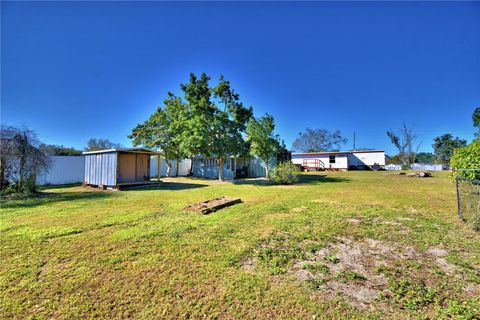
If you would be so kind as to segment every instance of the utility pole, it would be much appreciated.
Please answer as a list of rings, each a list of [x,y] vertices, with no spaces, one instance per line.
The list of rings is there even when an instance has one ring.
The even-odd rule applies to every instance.
[[[356,149],[356,135],[354,131],[353,136],[353,151],[357,150]]]

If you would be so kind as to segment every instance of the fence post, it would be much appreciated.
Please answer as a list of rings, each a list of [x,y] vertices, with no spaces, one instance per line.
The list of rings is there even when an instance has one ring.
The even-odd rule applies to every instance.
[[[456,185],[457,201],[458,215],[460,219],[464,220],[462,212],[461,203],[460,195],[459,184],[459,177],[457,172],[456,179]]]

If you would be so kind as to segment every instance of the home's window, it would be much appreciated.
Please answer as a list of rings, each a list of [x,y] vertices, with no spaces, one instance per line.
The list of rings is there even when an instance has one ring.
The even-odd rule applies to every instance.
[[[335,162],[335,155],[330,155],[329,158],[329,162],[330,164],[334,164]]]
[[[230,160],[232,159],[226,159],[225,166],[226,169],[229,170],[230,170],[231,161],[230,163]]]

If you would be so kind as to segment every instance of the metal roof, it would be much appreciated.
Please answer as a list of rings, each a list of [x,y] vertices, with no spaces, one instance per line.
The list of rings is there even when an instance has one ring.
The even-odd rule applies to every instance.
[[[329,151],[321,152],[316,152],[296,153],[292,153],[292,157],[294,155],[319,155],[338,154],[342,154],[361,153],[369,153],[384,152],[384,150],[353,150],[351,151],[335,151],[327,152]]]
[[[101,153],[120,152],[138,153],[156,155],[160,154],[160,152],[154,151],[144,148],[115,148],[113,149],[109,149],[92,151],[88,151],[82,152],[82,155],[97,154]]]

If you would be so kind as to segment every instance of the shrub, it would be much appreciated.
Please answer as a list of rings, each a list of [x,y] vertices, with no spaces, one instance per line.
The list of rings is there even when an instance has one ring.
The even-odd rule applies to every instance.
[[[0,190],[0,195],[3,196],[17,195],[18,196],[27,196],[34,195],[38,190],[38,186],[36,183],[36,176],[33,174],[28,176],[23,186],[19,181],[9,182],[4,183],[4,186]]]
[[[459,176],[470,179],[475,180],[480,180],[480,140],[477,139],[469,145],[463,148],[459,148],[455,149],[452,157],[450,163],[451,168],[457,170]],[[462,169],[468,169],[466,170],[460,170]]]
[[[288,161],[278,164],[274,171],[273,180],[278,184],[293,184],[297,182],[298,182],[298,174],[300,171],[296,165],[289,161]]]

